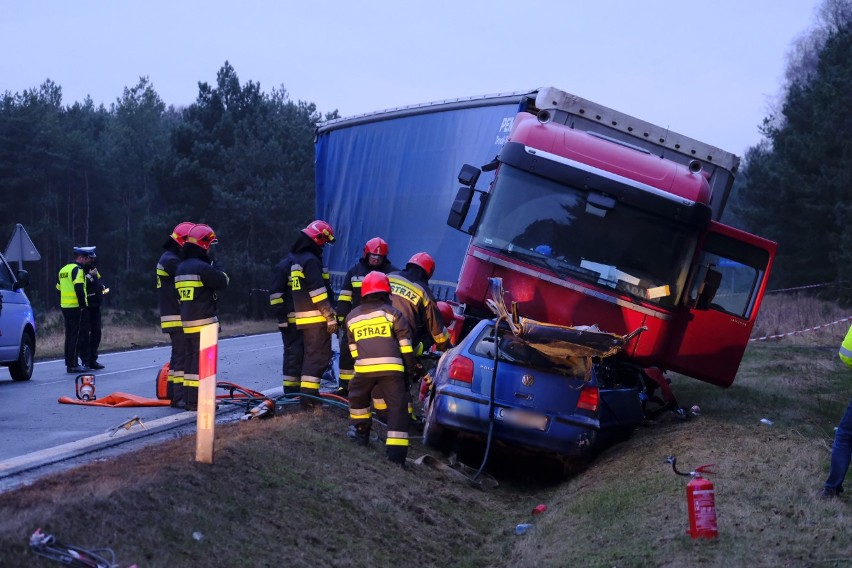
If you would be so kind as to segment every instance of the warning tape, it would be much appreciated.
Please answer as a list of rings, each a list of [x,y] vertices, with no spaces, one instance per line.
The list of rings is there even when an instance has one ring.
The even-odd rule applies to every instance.
[[[763,341],[777,339],[813,331],[817,330],[852,320],[852,315],[832,322],[801,330],[786,333],[777,335],[766,336],[758,338],[751,338],[749,342],[758,341]]]
[[[832,285],[833,284],[829,282],[824,282],[826,283],[815,284],[796,287],[787,288],[771,290],[767,290],[764,294],[769,294],[785,292],[816,288]]]

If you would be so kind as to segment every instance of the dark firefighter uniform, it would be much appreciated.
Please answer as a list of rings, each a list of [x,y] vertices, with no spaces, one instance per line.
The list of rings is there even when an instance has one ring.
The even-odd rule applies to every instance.
[[[391,303],[408,319],[413,331],[413,342],[416,348],[418,343],[422,344],[422,349],[427,350],[434,343],[440,351],[449,343],[449,333],[444,325],[441,315],[424,274],[420,268],[409,264],[404,270],[389,274],[389,279],[392,292]]]
[[[289,280],[293,309],[293,322],[298,332],[293,341],[293,354],[284,359],[289,368],[285,372],[285,377],[299,369],[300,393],[319,397],[320,380],[331,359],[331,333],[336,333],[337,324],[336,315],[332,306],[328,272],[321,260],[322,248],[310,239],[299,239],[291,252],[292,259]],[[304,407],[314,406],[315,402],[303,397],[300,404]]]
[[[434,343],[441,351],[449,344],[449,333],[445,327],[439,310],[429,287],[427,275],[420,267],[409,263],[406,269],[388,275],[392,292],[390,300],[394,307],[400,311],[408,322],[412,330],[412,341],[416,354],[425,351]],[[374,396],[373,405],[380,417],[387,407],[387,401],[383,397],[381,388]],[[410,376],[411,380],[416,381],[418,377]],[[413,413],[413,407],[409,407],[409,412]]]
[[[219,323],[216,313],[217,292],[228,286],[229,279],[226,273],[212,265],[205,249],[191,244],[192,233],[183,248],[184,259],[178,266],[175,277],[175,286],[179,296],[181,319],[186,349],[184,363],[184,393],[187,410],[197,410],[198,399],[200,334],[202,326]]]
[[[349,269],[343,281],[338,297],[336,309],[338,320],[342,328],[346,315],[361,303],[361,288],[364,277],[373,270],[386,274],[399,270],[385,257],[380,265],[373,267],[368,264],[367,256],[365,255]],[[354,374],[354,362],[346,342],[346,335],[345,330],[341,328],[340,341],[339,378],[344,395],[348,390],[348,385]]]
[[[180,254],[180,244],[170,237],[164,246],[165,250],[159,259],[156,268],[158,301],[160,316],[160,324],[162,332],[168,334],[171,347],[168,371],[167,395],[173,408],[185,408],[184,383],[186,345],[181,320],[181,314],[179,297],[175,284],[175,277],[178,267],[181,262]]]
[[[408,398],[405,380],[406,368],[413,369],[416,363],[411,343],[411,330],[403,315],[391,305],[386,294],[370,294],[348,314],[345,321],[350,351],[355,361],[355,375],[351,382],[349,391],[350,421],[355,430],[357,441],[365,446],[368,442],[372,421],[370,404],[373,388],[380,386],[387,405],[387,423],[386,454],[392,462],[404,465],[409,447],[408,430],[409,423]]]
[[[301,375],[301,358],[295,355],[304,348],[296,344],[301,343],[301,335],[296,325],[290,286],[290,275],[292,263],[292,256],[288,253],[273,268],[269,291],[269,299],[271,307],[276,316],[279,331],[282,337],[283,349],[283,388],[285,394],[298,393],[300,389]]]
[[[60,296],[60,304],[64,320],[65,330],[64,356],[66,365],[66,369],[68,373],[83,372],[88,368],[79,365],[77,357],[83,357],[82,363],[85,364],[86,351],[88,347],[88,318],[85,312],[87,305],[87,296],[85,272],[85,266],[88,256],[81,248],[75,246],[75,261],[64,266],[59,272],[56,286]]]

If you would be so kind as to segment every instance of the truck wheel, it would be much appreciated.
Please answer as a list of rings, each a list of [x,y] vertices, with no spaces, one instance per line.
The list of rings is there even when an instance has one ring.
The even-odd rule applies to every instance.
[[[22,337],[18,360],[9,365],[9,371],[11,376],[14,381],[26,381],[31,379],[34,367],[34,362],[35,342],[33,336],[28,332],[24,332]]]

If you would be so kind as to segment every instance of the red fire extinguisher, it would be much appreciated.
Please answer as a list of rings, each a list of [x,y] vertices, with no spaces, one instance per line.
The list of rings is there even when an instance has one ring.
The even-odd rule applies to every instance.
[[[687,503],[689,518],[689,528],[687,532],[693,539],[702,538],[718,538],[717,519],[715,505],[715,491],[713,483],[701,475],[716,473],[706,468],[711,467],[715,464],[705,464],[688,473],[676,470],[676,456],[671,456],[666,460],[672,464],[672,469],[676,474],[684,476],[691,476],[692,480],[687,484]]]

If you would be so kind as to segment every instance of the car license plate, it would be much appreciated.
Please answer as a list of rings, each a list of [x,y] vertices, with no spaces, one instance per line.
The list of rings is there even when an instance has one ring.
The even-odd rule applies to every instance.
[[[546,416],[518,410],[505,408],[497,408],[495,414],[495,418],[504,422],[521,427],[534,429],[544,431],[548,422]]]

